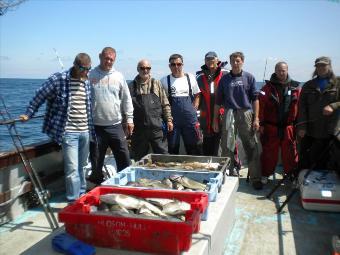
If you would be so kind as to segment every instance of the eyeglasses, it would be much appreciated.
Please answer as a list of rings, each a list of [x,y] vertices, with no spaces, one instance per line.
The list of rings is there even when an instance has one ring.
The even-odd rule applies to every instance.
[[[180,67],[184,64],[182,63],[170,63],[171,68],[172,67],[176,67],[174,66],[179,67]]]
[[[77,66],[80,72],[89,71],[91,68],[91,66],[88,67],[82,66],[78,64],[77,65]]]
[[[151,67],[139,67],[139,69],[144,70],[151,70]]]

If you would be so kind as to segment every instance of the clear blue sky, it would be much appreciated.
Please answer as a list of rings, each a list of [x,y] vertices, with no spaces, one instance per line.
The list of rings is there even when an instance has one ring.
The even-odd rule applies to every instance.
[[[173,52],[184,55],[185,71],[192,72],[199,70],[206,52],[212,50],[216,51],[221,60],[228,60],[232,51],[243,51],[246,57],[244,69],[254,74],[258,81],[262,81],[266,58],[268,61],[266,78],[270,77],[275,63],[279,60],[287,61],[289,65],[289,72],[293,78],[302,81],[308,80],[311,76],[315,58],[322,55],[331,57],[335,73],[340,76],[340,0],[326,1],[189,1],[155,1],[107,1],[28,0],[15,9],[0,17],[0,78],[47,78],[50,74],[61,70],[53,49],[56,48],[65,67],[71,67],[75,54],[86,51],[92,58],[93,66],[98,64],[98,54],[104,46],[113,46],[117,51],[116,68],[122,72],[128,80],[136,76],[136,63],[143,58],[151,59],[153,75],[158,79],[169,73],[168,58]]]

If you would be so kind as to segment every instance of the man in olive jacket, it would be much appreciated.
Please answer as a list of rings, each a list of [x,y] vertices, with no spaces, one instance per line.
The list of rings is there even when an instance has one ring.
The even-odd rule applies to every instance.
[[[330,57],[320,57],[315,60],[315,70],[313,74],[313,79],[305,83],[300,94],[299,111],[298,121],[297,125],[298,129],[298,135],[302,138],[300,153],[300,169],[306,168],[323,169],[327,169],[327,164],[330,160],[329,155],[329,148],[328,146],[331,140],[335,136],[339,137],[340,99],[340,79],[336,77],[332,69]]]
[[[129,84],[130,92],[134,109],[133,115],[134,121],[134,132],[131,139],[132,145],[132,155],[135,160],[139,160],[148,153],[150,144],[153,152],[153,153],[160,154],[168,154],[168,147],[165,133],[162,127],[167,129],[167,133],[173,131],[173,125],[170,105],[166,93],[159,80],[157,80],[151,77],[151,65],[149,61],[145,59],[143,59],[138,62],[137,68],[138,74],[133,81]],[[163,123],[167,124],[163,127]]]

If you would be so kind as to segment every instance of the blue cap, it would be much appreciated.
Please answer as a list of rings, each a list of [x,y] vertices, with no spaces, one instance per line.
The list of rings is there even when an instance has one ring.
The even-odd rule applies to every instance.
[[[205,56],[206,60],[208,58],[218,58],[217,54],[215,53],[217,52],[211,51],[205,54]]]

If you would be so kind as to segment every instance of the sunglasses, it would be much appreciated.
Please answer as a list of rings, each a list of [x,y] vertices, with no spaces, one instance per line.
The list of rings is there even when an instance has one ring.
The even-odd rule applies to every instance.
[[[80,72],[88,71],[91,69],[91,65],[90,67],[85,67],[78,64],[77,65],[77,66]]]
[[[139,67],[139,69],[144,70],[151,70],[151,67]]]
[[[179,67],[180,67],[184,64],[182,63],[170,63],[171,68],[172,67],[176,67],[174,66]]]

